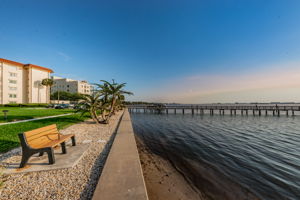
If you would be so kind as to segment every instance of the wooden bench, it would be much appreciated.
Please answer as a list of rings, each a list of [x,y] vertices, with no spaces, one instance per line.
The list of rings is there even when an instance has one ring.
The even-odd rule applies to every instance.
[[[67,153],[66,148],[66,141],[71,138],[72,142],[72,145],[75,146],[76,145],[75,136],[74,134],[63,135],[59,133],[56,124],[52,124],[54,125],[51,125],[36,129],[22,133],[19,134],[19,138],[21,143],[22,151],[22,159],[20,164],[20,168],[23,168],[26,164],[31,156],[34,154],[39,153],[39,156],[42,156],[45,151],[48,155],[49,164],[55,164],[54,150],[53,148],[59,145],[61,145],[63,155]]]

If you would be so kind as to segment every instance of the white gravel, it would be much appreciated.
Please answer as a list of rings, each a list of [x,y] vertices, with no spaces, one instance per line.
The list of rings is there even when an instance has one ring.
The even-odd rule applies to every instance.
[[[78,145],[84,141],[91,140],[89,149],[75,167],[67,169],[38,172],[33,172],[21,174],[6,175],[3,177],[5,182],[3,187],[0,190],[0,199],[31,199],[56,199],[54,200],[62,199],[66,200],[81,199],[91,199],[99,178],[112,142],[112,139],[116,128],[122,113],[120,112],[115,115],[112,118],[109,125],[97,125],[90,120],[77,124],[71,126],[61,131],[62,134],[67,134],[71,133],[75,134]],[[13,162],[21,153],[19,148],[0,156],[0,161],[5,159],[5,162]]]

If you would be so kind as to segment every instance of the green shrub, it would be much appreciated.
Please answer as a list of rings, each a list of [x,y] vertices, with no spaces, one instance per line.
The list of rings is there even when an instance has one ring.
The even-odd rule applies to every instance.
[[[49,104],[45,103],[31,103],[27,104],[5,104],[4,107],[45,107]]]
[[[45,103],[32,103],[30,104],[21,104],[23,108],[24,107],[45,107],[49,104]]]
[[[20,104],[5,104],[4,107],[20,107]]]

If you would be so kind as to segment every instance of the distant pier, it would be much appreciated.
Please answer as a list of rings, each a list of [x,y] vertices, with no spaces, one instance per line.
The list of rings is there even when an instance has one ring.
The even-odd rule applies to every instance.
[[[240,104],[242,105],[236,104],[207,104],[203,105],[199,104],[195,105],[187,105],[157,104],[152,105],[128,105],[129,112],[148,113],[171,114],[169,113],[178,114],[184,114],[189,113],[193,115],[196,114],[204,114],[206,113],[212,115],[218,114],[221,115],[229,114],[227,115],[251,115],[256,116],[268,115],[279,116],[283,115],[287,116],[292,115],[290,116],[295,116],[298,111],[300,114],[300,104]]]

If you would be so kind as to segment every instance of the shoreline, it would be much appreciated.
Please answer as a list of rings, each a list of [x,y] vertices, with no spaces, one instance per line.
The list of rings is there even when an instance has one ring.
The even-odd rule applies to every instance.
[[[196,199],[203,200],[208,200],[205,194],[200,191],[186,180],[172,165],[169,161],[165,160],[154,154],[150,152],[150,151],[137,135],[135,136],[140,158],[141,163],[143,171],[144,179],[146,184],[149,200],[163,200],[167,199],[178,200],[190,199],[192,200]]]

